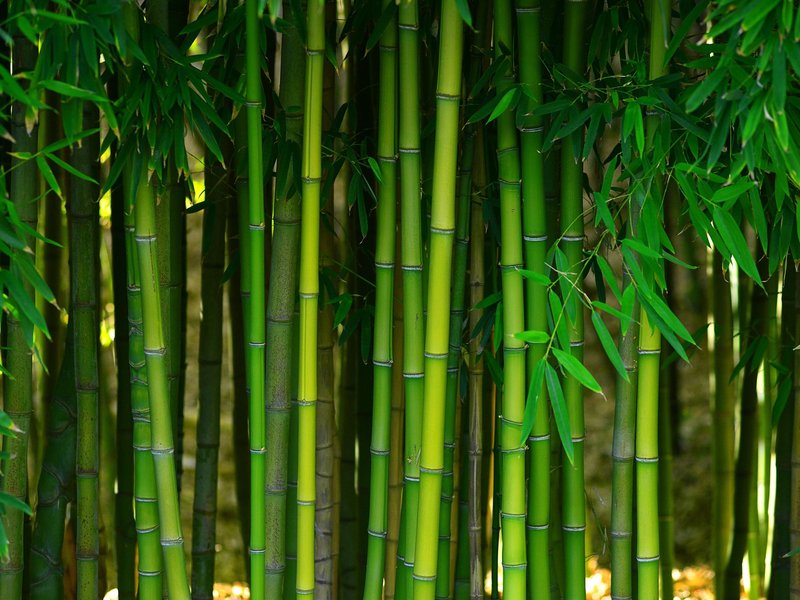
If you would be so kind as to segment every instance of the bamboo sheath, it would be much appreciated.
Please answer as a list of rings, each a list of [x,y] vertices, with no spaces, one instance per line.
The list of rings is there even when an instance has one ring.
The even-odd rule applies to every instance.
[[[432,285],[428,287],[428,324],[425,342],[424,396],[422,439],[420,466],[420,490],[414,570],[414,600],[429,600],[434,598],[438,547],[436,540],[438,529],[443,463],[443,440],[449,327],[448,317],[450,306],[448,286]],[[455,192],[461,82],[463,35],[463,24],[454,0],[443,0],[441,16],[434,161],[433,197],[430,236],[430,282],[450,282],[455,220]]]
[[[503,509],[501,515],[503,543],[502,556],[504,597],[512,599],[525,599],[527,583],[525,539],[526,507],[525,494],[519,483],[525,480],[525,446],[521,444],[521,433],[525,404],[525,343],[514,335],[525,329],[522,274],[518,271],[523,265],[519,152],[513,112],[506,111],[497,118],[497,149],[501,220],[501,256],[500,263],[503,298],[503,357],[504,363],[503,396],[500,438],[502,465],[502,477]],[[504,48],[513,48],[511,0],[501,0],[494,3],[494,42],[496,59],[500,59]],[[512,67],[509,63],[497,85],[498,94],[503,94],[513,83]]]
[[[564,395],[569,416],[574,452],[573,461],[563,461],[563,490],[562,525],[566,576],[564,597],[569,600],[583,599],[585,595],[585,546],[586,512],[584,490],[584,411],[581,385],[574,376],[565,375],[563,383]],[[582,184],[582,164],[574,154],[575,138],[581,139],[577,131],[562,141],[561,166],[561,245],[567,261],[570,294],[563,301],[568,321],[570,352],[575,359],[582,361],[584,337],[583,310],[579,295],[582,288],[582,251],[584,234]],[[584,32],[587,9],[586,1],[569,1],[565,2],[564,64],[578,74],[584,71]]]
[[[412,576],[415,560],[419,488],[419,462],[421,445],[424,375],[423,262],[422,257],[420,142],[420,119],[419,32],[417,0],[402,1],[398,9],[399,77],[404,89],[399,95],[399,153],[401,217],[401,256],[403,287],[403,366],[405,406],[403,520],[404,528],[402,563],[397,581],[409,595],[413,587]]]
[[[544,186],[544,165],[541,151],[543,126],[542,119],[531,112],[542,103],[540,43],[540,0],[517,0],[516,9],[519,34],[519,75],[520,83],[529,85],[534,98],[526,103],[523,121],[519,127],[521,144],[523,233],[525,268],[546,277],[547,273],[545,258],[548,243]],[[534,425],[528,438],[529,456],[527,511],[527,555],[536,558],[528,563],[528,589],[531,596],[546,598],[550,589],[549,539],[550,519],[550,437],[549,406],[543,384],[540,390]],[[525,280],[525,323],[528,330],[547,331],[546,286],[530,278]],[[544,358],[544,344],[532,344],[527,353],[526,371],[529,383],[536,365]]]
[[[279,598],[283,592],[286,563],[286,524],[290,415],[290,401],[293,384],[291,378],[291,359],[293,351],[293,334],[292,319],[296,300],[300,223],[300,194],[287,182],[285,188],[276,190],[266,330],[267,344],[270,349],[266,357],[266,435],[267,453],[266,476],[266,597]],[[280,103],[283,108],[287,139],[299,144],[302,132],[303,78],[304,52],[297,28],[292,28],[283,35],[281,71]],[[291,156],[279,160],[277,169],[291,171],[292,167]]]
[[[27,456],[32,408],[32,385],[33,381],[31,340],[28,340],[21,323],[13,314],[8,314],[5,326],[5,346],[3,367],[14,377],[3,377],[3,409],[21,431],[15,438],[3,437],[3,451],[21,458],[4,465],[4,474],[0,489],[24,502],[28,500]],[[8,561],[0,564],[0,597],[13,599],[22,597],[24,554],[23,541],[23,513],[13,508],[6,510],[3,518],[6,535],[10,541]],[[37,168],[34,161],[24,161],[12,155],[9,178],[9,192],[21,221],[35,232],[37,221],[37,208],[34,200],[37,196]],[[25,120],[25,106],[19,102],[13,102],[11,109],[11,124],[10,133],[15,141],[12,148],[15,152],[27,152],[34,154],[37,149],[37,130],[27,131]],[[15,36],[11,60],[13,73],[27,72],[33,70],[37,57],[37,49],[20,33]],[[33,296],[33,287],[24,282],[25,293]],[[30,237],[26,236],[26,243],[33,245]]]
[[[98,353],[99,323],[97,274],[99,267],[99,238],[98,185],[73,175],[70,184],[71,198],[70,209],[71,306],[76,348],[74,356],[77,409],[76,481],[77,493],[77,523],[76,542],[78,598],[96,598],[99,592],[99,442]],[[71,164],[84,175],[98,181],[99,134],[83,139],[81,144],[71,150]],[[98,111],[86,107],[83,112],[84,122],[89,129],[96,127],[99,120]]]
[[[636,471],[637,535],[638,593],[640,598],[657,598],[659,586],[658,433],[659,378],[661,343],[660,331],[651,324],[643,306],[640,312],[639,360],[639,371],[637,395],[635,449]],[[650,5],[650,46],[649,79],[657,79],[667,72],[665,61],[666,49],[669,42],[670,4],[668,0],[659,0]],[[644,202],[657,202],[659,215],[663,215],[663,181],[657,180]],[[658,116],[648,116],[647,123],[648,144],[652,139],[659,124]]]
[[[377,225],[375,259],[376,283],[373,354],[373,368],[374,374],[372,430],[370,449],[370,477],[368,537],[364,598],[379,600],[382,596],[386,548],[389,462],[392,392],[392,333],[394,286],[396,190],[397,186],[397,20],[393,16],[380,39],[378,137],[377,148],[381,177],[378,188],[377,209]]]
[[[317,384],[317,328],[319,284],[319,245],[322,109],[322,94],[325,42],[324,1],[312,0],[308,3],[307,30],[304,127],[303,142],[300,271],[299,287],[300,301],[300,353],[298,370],[297,499],[297,568],[296,591],[298,597],[314,596],[314,521],[316,496],[315,475],[315,447]]]

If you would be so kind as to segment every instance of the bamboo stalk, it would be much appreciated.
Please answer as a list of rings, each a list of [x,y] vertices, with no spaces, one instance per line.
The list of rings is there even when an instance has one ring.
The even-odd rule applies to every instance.
[[[297,571],[296,591],[298,595],[311,594],[314,589],[314,507],[316,499],[315,472],[315,448],[317,385],[317,329],[319,282],[319,245],[322,109],[322,97],[325,39],[324,1],[310,0],[307,13],[306,82],[303,141],[300,276],[299,282],[300,300],[300,355],[298,373],[298,406]]]
[[[586,514],[584,483],[584,412],[582,387],[575,377],[569,375],[564,378],[563,386],[574,450],[573,461],[564,461],[562,470],[563,486],[562,525],[566,576],[564,594],[566,598],[582,598],[585,594],[585,544]],[[582,163],[574,154],[573,147],[580,146],[581,132],[575,132],[562,141],[561,166],[561,244],[567,260],[570,295],[562,300],[567,312],[571,356],[579,361],[583,361],[583,309],[579,295],[582,288],[582,253],[584,233],[583,215]],[[564,64],[578,74],[585,69],[584,34],[587,5],[586,1],[564,3]]]
[[[388,501],[388,481],[391,422],[393,360],[392,355],[392,322],[394,293],[395,227],[397,176],[397,19],[393,16],[380,39],[379,90],[379,123],[377,145],[378,159],[382,179],[378,188],[376,248],[375,253],[376,284],[373,353],[373,371],[374,375],[372,433],[370,449],[371,471],[370,477],[368,537],[364,598],[378,600],[382,597],[386,549]],[[389,6],[387,0],[382,5]]]
[[[403,366],[405,405],[404,476],[403,508],[404,536],[403,561],[398,579],[402,580],[406,594],[410,594],[413,586],[412,575],[415,562],[419,489],[419,461],[421,445],[424,378],[424,357],[423,276],[421,218],[422,211],[421,194],[420,131],[419,20],[417,0],[409,0],[400,4],[398,13],[399,29],[399,77],[404,86],[399,96],[399,155],[401,183],[401,258],[403,282]]]
[[[250,296],[245,318],[248,359],[246,363],[249,394],[249,433],[251,457],[250,488],[251,525],[250,538],[251,597],[260,600],[265,598],[266,537],[265,514],[265,473],[266,469],[265,428],[265,270],[264,260],[265,228],[262,147],[262,99],[260,59],[260,26],[261,16],[257,0],[248,0],[246,4],[246,106],[248,174],[247,230],[245,251],[249,256],[247,274]]]
[[[287,180],[286,187],[276,190],[269,293],[266,330],[268,350],[266,360],[266,429],[267,433],[266,532],[266,597],[279,598],[285,586],[284,573],[286,566],[286,514],[291,392],[293,384],[290,376],[293,338],[292,317],[296,300],[299,241],[300,197],[297,189]],[[302,128],[303,68],[303,49],[298,31],[295,27],[284,33],[282,40],[280,103],[285,121],[287,143],[299,143]],[[287,159],[278,160],[278,169],[291,172],[293,165],[290,153]],[[284,11],[288,11],[288,4],[284,4]]]
[[[42,471],[38,481],[36,518],[32,535],[30,555],[30,594],[32,598],[58,597],[63,593],[64,581],[61,553],[64,540],[66,511],[75,477],[76,418],[77,412],[74,378],[74,328],[68,328],[61,368],[52,397],[48,401],[46,432],[47,442],[44,453]]]
[[[795,375],[791,392],[789,403],[795,404],[793,417],[795,434],[792,439],[791,458],[791,486],[789,514],[789,546],[793,550],[800,546],[800,504],[797,500],[800,488],[800,437],[796,433],[800,427],[800,412],[796,405],[797,399],[800,394],[800,379]],[[800,562],[796,557],[783,555],[784,559],[789,558],[789,599],[794,600],[800,597]],[[795,274],[794,307],[795,314],[800,308],[800,279]],[[800,355],[795,348],[792,352],[792,370],[796,374],[800,368]],[[800,323],[795,316],[794,344],[800,337]]]
[[[3,376],[3,409],[20,431],[16,437],[3,437],[3,451],[16,458],[4,465],[4,474],[0,487],[5,492],[24,502],[28,501],[27,462],[32,403],[32,339],[28,339],[22,323],[12,314],[8,314],[4,328],[5,346],[3,366],[12,376]],[[0,565],[0,597],[14,599],[22,596],[24,558],[23,535],[23,513],[15,508],[7,508],[3,517],[5,532],[9,540],[9,558]],[[37,168],[35,162],[11,156],[9,194],[22,223],[35,231],[37,220],[36,196]],[[37,149],[37,131],[35,125],[30,132],[25,125],[25,105],[18,101],[11,104],[11,122],[10,133],[15,141],[12,145],[12,151],[35,153]],[[23,73],[33,70],[37,57],[37,49],[19,30],[14,36],[14,49],[11,57],[12,73]],[[24,292],[33,297],[33,287],[23,282]],[[26,245],[32,245],[31,237],[25,236]],[[20,273],[14,273],[14,277],[21,278]]]
[[[215,570],[218,461],[220,438],[221,367],[222,363],[223,283],[226,214],[232,193],[223,165],[213,162],[205,166],[206,196],[207,207],[203,216],[203,235],[201,265],[201,300],[202,306],[198,360],[199,378],[199,405],[197,427],[197,449],[192,531],[192,595],[194,599],[209,599],[213,597],[214,574]]]
[[[443,438],[445,402],[450,299],[446,284],[428,287],[428,324],[425,342],[424,395],[421,456],[420,461],[420,490],[414,570],[414,597],[418,600],[434,598],[438,547],[435,536],[438,529],[443,463]],[[455,221],[455,194],[463,37],[463,24],[454,0],[443,0],[440,27],[440,39],[436,110],[436,132],[433,171],[436,175],[434,181],[430,236],[430,281],[441,282],[450,281]]]
[[[71,302],[72,317],[75,325],[75,381],[77,401],[77,431],[76,464],[77,508],[76,557],[78,598],[93,598],[98,595],[99,559],[99,446],[98,349],[99,339],[97,274],[99,267],[99,218],[97,202],[99,193],[97,184],[73,175],[71,179],[70,224]],[[97,182],[99,155],[99,135],[93,135],[83,139],[81,145],[71,148],[71,164],[84,175]],[[99,117],[96,109],[92,110],[86,106],[83,111],[84,122],[88,128],[96,127]]]

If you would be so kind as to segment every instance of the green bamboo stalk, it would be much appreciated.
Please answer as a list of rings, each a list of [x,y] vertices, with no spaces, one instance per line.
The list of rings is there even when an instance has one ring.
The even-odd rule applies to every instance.
[[[619,351],[628,377],[627,381],[618,375],[616,381],[615,415],[612,454],[613,458],[612,477],[611,546],[611,596],[616,599],[633,598],[632,563],[633,530],[634,456],[636,413],[636,396],[638,373],[637,351],[638,347],[639,323],[634,321],[629,324],[626,332],[620,336]],[[623,269],[623,290],[631,285],[628,267]],[[638,298],[632,308],[632,314],[639,314]]]
[[[32,405],[32,339],[28,339],[22,324],[13,314],[7,314],[5,329],[5,347],[3,366],[12,376],[3,376],[3,409],[20,431],[14,438],[3,437],[3,451],[17,460],[6,461],[0,489],[26,503],[28,499],[28,476],[27,461]],[[14,599],[22,596],[24,558],[23,535],[23,512],[14,508],[7,508],[3,517],[5,532],[9,540],[9,560],[0,565],[0,597]],[[11,156],[9,195],[23,224],[35,231],[37,220],[37,168],[35,162]],[[25,107],[20,101],[11,104],[11,121],[10,134],[15,141],[12,145],[12,151],[35,153],[37,149],[37,133],[36,126],[29,132],[25,121]],[[36,63],[37,49],[20,31],[14,35],[14,49],[11,57],[12,73],[30,72]],[[33,287],[23,282],[24,292],[33,298]],[[26,245],[33,245],[33,240],[26,236]],[[20,273],[13,273],[13,277],[20,277]]]
[[[334,381],[333,348],[334,342],[333,309],[329,303],[323,303],[319,312],[317,349],[318,353],[317,372],[318,388],[316,434],[316,469],[315,542],[315,597],[319,600],[331,600],[335,597],[334,592],[335,575],[333,567],[334,504],[333,495],[333,450],[335,427],[335,419],[333,397]],[[320,268],[324,270],[332,270],[334,246],[332,228],[324,224],[320,227]]]
[[[260,600],[265,598],[265,568],[266,528],[264,520],[265,512],[265,372],[265,286],[264,243],[265,235],[262,145],[262,108],[260,30],[261,17],[257,0],[247,0],[246,8],[246,105],[248,177],[247,228],[245,252],[248,256],[246,275],[249,285],[249,302],[245,306],[245,321],[248,357],[246,364],[249,393],[249,431],[251,458],[250,487],[251,526],[250,539],[251,597]]]
[[[372,433],[370,449],[370,502],[364,599],[379,600],[382,596],[385,565],[388,505],[388,483],[391,419],[393,358],[392,353],[392,337],[394,285],[396,192],[397,186],[397,19],[392,17],[380,39],[378,138],[377,151],[381,174],[377,202],[377,225],[375,259],[376,280],[375,313],[373,331],[373,369],[374,375]],[[392,0],[384,0],[384,8]]]
[[[286,539],[286,567],[283,591],[283,599],[290,600],[296,597],[295,589],[297,576],[297,526],[298,450],[298,385],[297,376],[299,364],[300,345],[299,340],[299,315],[296,308],[292,317],[292,361],[290,374],[292,379],[290,409],[289,455],[288,459],[287,488]]]
[[[569,375],[564,378],[564,395],[569,415],[574,454],[573,460],[563,462],[563,488],[562,525],[566,575],[564,595],[569,599],[583,598],[585,594],[585,547],[586,511],[584,489],[584,422],[583,391],[577,379]],[[584,232],[583,217],[582,162],[574,155],[573,148],[580,145],[580,132],[575,132],[562,141],[561,168],[561,244],[567,259],[570,295],[562,300],[565,306],[572,305],[573,322],[567,309],[571,355],[579,361],[583,360],[583,309],[579,296],[582,285],[581,269]],[[585,1],[565,1],[563,64],[577,73],[582,73],[585,67],[584,34],[587,5]]]
[[[61,369],[53,394],[48,403],[46,431],[47,444],[45,448],[42,471],[38,484],[36,517],[31,541],[30,564],[30,597],[35,598],[58,598],[63,592],[63,579],[64,571],[61,556],[64,539],[66,511],[75,477],[76,418],[77,412],[74,378],[74,329],[68,326]]]
[[[317,385],[317,331],[319,284],[319,245],[322,109],[322,97],[325,39],[325,18],[324,3],[320,0],[310,0],[307,13],[306,82],[303,140],[300,275],[299,283],[300,301],[300,355],[298,371],[298,424],[297,529],[297,571],[296,590],[298,596],[314,594],[314,520],[316,495],[315,476],[315,448]]]
[[[794,404],[794,435],[792,440],[791,457],[791,486],[789,514],[789,547],[793,550],[800,546],[800,504],[796,500],[800,495],[798,491],[800,487],[800,437],[796,433],[800,427],[800,410],[797,410],[797,399],[800,395],[800,379],[795,375],[790,397],[787,402]],[[793,556],[783,555],[784,559],[789,558],[789,598],[795,600],[800,597],[800,562]],[[795,299],[794,310],[796,314],[800,308],[800,279],[795,275]],[[792,352],[792,369],[796,375],[800,367],[800,355],[795,348]],[[797,341],[800,337],[800,321],[795,317],[794,343],[796,348]]]
[[[736,462],[733,502],[734,506],[734,526],[730,549],[724,575],[725,597],[734,597],[740,594],[743,559],[752,537],[758,538],[757,520],[755,530],[751,529],[751,495],[752,482],[756,477],[753,468],[756,463],[759,427],[758,416],[758,391],[757,386],[760,363],[752,362],[744,367],[741,392],[739,447]],[[745,331],[740,332],[745,338],[742,347],[742,354],[766,332],[765,323],[767,301],[765,288],[753,284],[751,295],[749,323]],[[767,275],[766,271],[767,261],[763,259],[763,253],[757,251],[757,260],[761,277],[765,279]],[[757,541],[754,547],[753,566],[757,566]],[[750,585],[760,585],[758,576]]]
[[[413,591],[415,600],[428,600],[434,598],[438,547],[436,540],[438,526],[442,483],[445,403],[449,326],[450,295],[446,285],[439,284],[428,287],[428,325],[425,342],[424,398],[420,468],[420,491],[415,554]],[[463,39],[463,24],[454,0],[443,0],[440,21],[440,40],[437,88],[433,194],[430,234],[430,281],[450,282],[455,224],[455,195]]]
[[[175,466],[168,378],[161,313],[155,217],[155,202],[152,189],[148,183],[148,169],[144,164],[139,178],[134,211],[136,246],[141,279],[144,355],[145,355],[151,420],[151,445],[156,481],[161,542],[168,594],[174,599],[189,599],[189,590],[183,548]]]
[[[519,83],[528,84],[535,99],[526,100],[525,116],[520,128],[522,170],[523,226],[525,268],[547,277],[545,258],[547,248],[547,230],[543,156],[541,151],[543,124],[542,119],[533,115],[532,111],[543,102],[540,48],[540,0],[517,0],[516,6],[519,35]],[[550,521],[550,431],[548,402],[543,386],[539,393],[539,400],[534,425],[528,438],[530,464],[529,466],[527,518],[527,553],[537,559],[529,561],[528,584],[531,595],[544,598],[550,593],[550,567],[548,554]],[[531,278],[525,280],[526,294],[525,322],[528,330],[547,331],[546,287]],[[528,349],[526,370],[529,381],[536,366],[544,355],[544,345],[534,344]]]
[[[400,546],[401,536],[405,533],[401,530],[402,492],[404,469],[403,453],[404,387],[402,368],[394,367],[392,373],[392,400],[390,426],[389,472],[387,518],[387,537],[384,576],[384,600],[394,600],[396,593],[399,567],[402,563],[402,550]],[[402,269],[394,269],[394,280],[393,332],[403,332],[402,281]],[[392,340],[393,345],[392,350],[393,364],[403,366],[403,335],[393,335]],[[400,236],[395,235],[395,257],[401,255],[401,241]],[[399,590],[398,597],[404,598],[404,590]]]
[[[296,296],[299,241],[300,195],[287,177],[287,186],[276,191],[267,319],[266,398],[267,464],[266,501],[267,544],[266,567],[266,597],[279,598],[284,588],[284,574],[286,566],[286,531],[287,471],[289,450],[290,402],[293,383],[290,376],[293,338],[292,318]],[[303,68],[303,49],[298,30],[293,28],[284,33],[282,42],[280,104],[284,114],[287,141],[299,143],[302,128]],[[279,171],[292,171],[292,160],[290,156],[277,162]],[[284,11],[290,9],[285,2]]]
[[[199,382],[199,405],[197,425],[197,445],[192,529],[192,595],[194,599],[212,599],[215,564],[218,462],[220,439],[220,408],[221,394],[223,282],[226,214],[232,190],[223,166],[215,161],[205,165],[206,207],[203,217],[203,235],[201,265],[201,315],[198,362]]]
[[[421,195],[420,130],[419,20],[417,0],[408,0],[400,4],[398,13],[399,29],[399,77],[403,87],[399,97],[399,155],[401,183],[401,256],[403,283],[403,364],[405,403],[404,477],[403,516],[405,527],[403,562],[398,579],[402,579],[406,594],[410,594],[413,586],[412,575],[415,561],[419,488],[419,461],[422,438],[422,421],[424,378],[424,344],[422,234],[421,227],[422,201]]]
[[[500,568],[501,564],[500,553],[500,539],[502,506],[502,488],[501,484],[502,474],[502,465],[500,440],[501,420],[500,407],[502,403],[502,391],[498,386],[494,386],[495,394],[492,408],[493,420],[493,442],[492,447],[493,461],[492,485],[493,499],[491,518],[491,599],[495,600],[500,598]]]
[[[451,299],[445,416],[444,445],[444,465],[439,523],[439,542],[436,591],[436,598],[452,598],[453,574],[451,570],[451,557],[455,556],[451,551],[451,524],[455,490],[454,479],[455,468],[454,464],[457,424],[457,412],[461,402],[460,383],[461,346],[463,334],[464,308],[466,292],[465,287],[469,237],[469,226],[475,134],[474,127],[464,133],[458,179],[459,184],[456,212],[455,248],[453,254],[453,274],[451,288]]]
[[[643,306],[640,310],[639,355],[639,371],[637,393],[635,447],[636,475],[637,581],[638,594],[640,598],[657,598],[659,587],[659,564],[658,483],[659,479],[658,452],[658,402],[661,337],[660,331],[651,324]],[[658,0],[650,4],[650,42],[649,79],[657,79],[666,73],[665,55],[669,39],[670,16],[671,6],[669,0]],[[659,205],[658,214],[663,216],[663,182],[657,179],[645,201],[655,202]],[[647,124],[648,145],[659,125],[659,116],[648,116]]]
[[[473,600],[482,600],[484,596],[484,580],[483,557],[484,541],[482,520],[484,512],[483,476],[484,394],[483,362],[480,357],[480,339],[476,336],[469,341],[468,399],[469,403],[469,463],[467,480],[469,485],[468,501],[469,557],[469,597]],[[470,208],[470,257],[469,278],[470,292],[469,305],[474,308],[484,297],[484,256],[483,195],[486,182],[484,144],[482,129],[476,133],[473,173],[474,183]],[[480,321],[482,310],[472,308],[469,315],[469,332],[473,331]]]
[[[732,308],[729,282],[722,271],[722,259],[716,251],[713,258],[712,275],[714,355],[714,382],[713,431],[714,492],[712,508],[712,560],[715,573],[721,574],[715,582],[716,593],[720,598],[724,592],[722,574],[727,559],[733,515],[734,461],[734,403],[735,383],[731,381],[733,366]]]
[[[794,402],[788,400],[778,419],[775,445],[776,465],[772,556],[768,600],[777,600],[789,597],[790,574],[789,565],[785,555],[791,551],[789,530],[790,520],[792,440],[796,408]],[[791,260],[787,259],[785,263],[783,285],[781,297],[781,363],[786,369],[786,378],[780,385],[789,385],[794,390],[796,376],[793,367],[793,349],[796,345],[796,333],[797,273]]]
[[[459,452],[460,458],[459,467],[458,506],[457,527],[458,531],[455,558],[453,597],[457,600],[469,600],[471,587],[470,574],[470,548],[471,538],[469,530],[469,495],[470,491],[469,482],[470,457],[469,452],[469,420],[463,417],[460,429]]]
[[[98,596],[99,558],[99,444],[98,351],[99,338],[97,273],[99,269],[99,241],[98,184],[73,175],[71,179],[70,223],[71,306],[75,335],[75,381],[77,401],[77,439],[76,456],[77,518],[76,546],[77,562],[77,589],[79,598],[94,598]],[[94,181],[98,180],[99,135],[93,135],[83,139],[81,144],[72,148],[71,163],[82,174]],[[91,129],[97,126],[99,115],[87,105],[83,110],[84,125]]]

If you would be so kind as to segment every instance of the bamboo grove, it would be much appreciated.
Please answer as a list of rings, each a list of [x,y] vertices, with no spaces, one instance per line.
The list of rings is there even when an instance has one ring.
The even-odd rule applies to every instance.
[[[0,4],[0,331],[1,361],[0,598],[136,598],[211,599],[220,579],[246,579],[250,598],[585,599],[592,568],[609,567],[612,599],[672,599],[675,569],[694,562],[712,566],[716,598],[800,598],[800,410],[796,407],[800,241],[800,5],[794,0],[285,0],[11,0]],[[686,549],[686,530],[705,538],[701,548]],[[704,496],[686,509],[687,484]]]

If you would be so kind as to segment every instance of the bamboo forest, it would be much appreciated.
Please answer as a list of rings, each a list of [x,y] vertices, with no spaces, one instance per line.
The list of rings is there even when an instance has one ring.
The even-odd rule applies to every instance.
[[[331,599],[800,600],[800,0],[0,0],[0,599]]]

